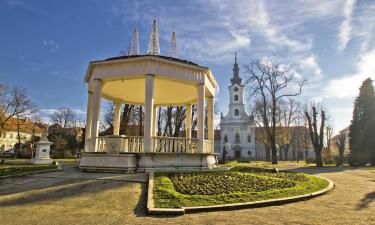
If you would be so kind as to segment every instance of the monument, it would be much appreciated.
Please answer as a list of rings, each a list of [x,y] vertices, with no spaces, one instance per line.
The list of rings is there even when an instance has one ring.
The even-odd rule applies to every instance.
[[[50,147],[53,143],[48,140],[46,132],[43,132],[43,134],[40,140],[36,144],[36,152],[35,157],[30,161],[34,164],[50,164],[54,161],[50,158]]]

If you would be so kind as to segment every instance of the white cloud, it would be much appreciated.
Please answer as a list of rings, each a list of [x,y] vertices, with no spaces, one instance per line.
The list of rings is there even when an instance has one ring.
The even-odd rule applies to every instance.
[[[299,69],[305,73],[308,73],[314,75],[314,77],[309,77],[315,80],[316,80],[320,79],[322,76],[322,71],[320,67],[317,62],[316,56],[312,54],[306,58],[301,60],[299,64]]]
[[[53,40],[45,40],[41,43],[43,43],[43,46],[47,47],[51,53],[55,52],[61,47]]]
[[[373,80],[375,77],[375,48],[361,55],[358,61],[356,66],[357,68],[357,72],[353,74],[344,76],[345,77],[330,80],[327,84],[326,88],[323,89],[323,96],[326,98],[344,98],[353,97],[358,94],[358,89],[364,80],[370,76]]]
[[[344,19],[340,26],[338,36],[339,40],[338,49],[340,52],[344,50],[351,39],[352,25],[352,18],[353,12],[355,8],[356,0],[347,0],[345,6],[343,10],[344,18]]]

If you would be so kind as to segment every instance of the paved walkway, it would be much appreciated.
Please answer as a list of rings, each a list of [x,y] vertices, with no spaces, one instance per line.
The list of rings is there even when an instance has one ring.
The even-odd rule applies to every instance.
[[[375,224],[375,171],[328,168],[320,169],[310,168],[294,170],[318,175],[333,180],[336,184],[335,189],[328,194],[317,198],[302,202],[279,206],[231,211],[222,211],[183,215],[185,216],[147,216],[145,212],[147,181],[145,174],[114,174],[92,173],[81,173],[75,167],[67,166],[64,171],[49,173],[37,174],[0,180],[0,224],[216,224],[365,224]]]

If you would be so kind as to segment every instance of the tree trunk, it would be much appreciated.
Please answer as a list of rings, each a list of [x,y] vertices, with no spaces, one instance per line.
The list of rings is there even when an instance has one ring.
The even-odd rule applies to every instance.
[[[278,163],[277,156],[277,149],[276,144],[274,138],[275,137],[271,138],[271,154],[272,164],[276,164]]]
[[[266,161],[270,162],[271,160],[270,152],[270,148],[269,145],[265,144],[264,143],[265,147],[266,159]]]
[[[319,167],[323,167],[322,159],[321,152],[322,151],[316,151],[316,166]]]
[[[139,136],[143,136],[143,128],[142,124],[143,120],[143,113],[142,115],[143,111],[143,107],[141,106],[139,106],[139,122],[138,120],[139,124]]]
[[[284,156],[285,154],[284,159],[286,161],[288,161],[288,147],[285,147],[284,152]]]

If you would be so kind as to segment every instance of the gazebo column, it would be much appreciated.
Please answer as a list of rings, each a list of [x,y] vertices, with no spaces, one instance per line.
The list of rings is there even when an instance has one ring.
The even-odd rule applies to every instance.
[[[207,122],[208,136],[208,140],[212,142],[211,148],[210,151],[211,153],[214,152],[214,123],[213,125],[214,119],[214,97],[209,97],[207,100],[208,115]]]
[[[121,103],[119,102],[115,102],[114,118],[113,131],[113,135],[119,135],[120,125],[120,117]]]
[[[187,139],[191,139],[191,130],[192,124],[191,126],[192,114],[192,106],[191,104],[187,104],[186,107],[186,119],[185,121],[186,125],[185,123],[186,129],[186,137]]]
[[[205,111],[204,107],[205,97],[205,85],[203,84],[199,84],[197,88],[197,94],[198,98],[197,105],[197,113],[198,117],[197,122],[197,132],[198,144],[198,148],[200,153],[204,153],[204,144],[205,124],[204,117]]]
[[[154,75],[152,74],[148,74],[146,75],[145,84],[145,115],[144,136],[144,151],[147,152],[151,152],[152,150],[152,141],[151,137],[153,133],[153,126],[154,96]]]
[[[153,121],[152,126],[153,124],[152,131],[152,136],[155,136],[153,137],[157,136],[157,128],[156,130],[157,124],[157,117],[156,119],[157,112],[157,108],[155,105],[153,108],[153,119],[152,119]]]
[[[88,152],[89,151],[90,143],[91,132],[92,118],[92,112],[93,98],[93,94],[90,92],[88,92],[87,109],[86,121],[85,132],[85,141],[84,152]]]
[[[90,148],[89,146],[90,151],[96,151],[97,143],[97,139],[99,131],[100,113],[101,102],[102,88],[102,81],[97,79],[95,79],[94,81],[93,79],[94,90],[93,97],[92,116],[92,122],[91,127]]]

